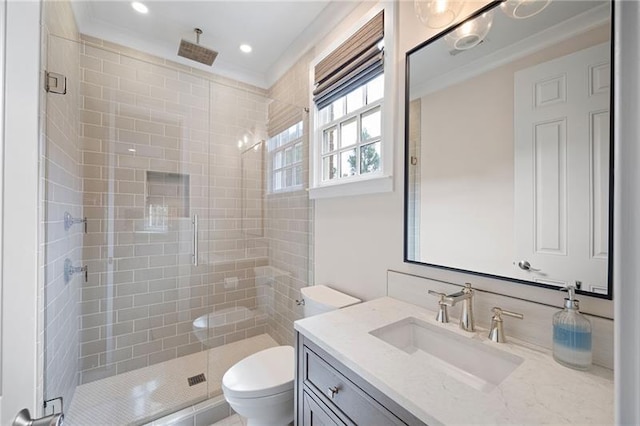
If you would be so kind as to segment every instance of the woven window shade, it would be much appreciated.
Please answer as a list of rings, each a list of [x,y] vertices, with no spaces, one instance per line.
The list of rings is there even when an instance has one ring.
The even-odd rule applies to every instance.
[[[268,126],[268,135],[270,138],[284,131],[302,120],[302,108],[297,106],[275,101],[269,105],[268,110],[269,117]]]
[[[383,73],[384,58],[383,51],[377,46],[384,37],[384,11],[382,11],[315,66],[314,71],[314,103],[320,109],[352,90]]]

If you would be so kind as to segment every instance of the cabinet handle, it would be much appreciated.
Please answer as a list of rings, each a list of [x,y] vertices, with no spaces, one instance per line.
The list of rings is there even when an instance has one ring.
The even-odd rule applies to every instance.
[[[332,399],[333,399],[335,395],[339,392],[339,388],[336,386],[329,387],[329,388],[327,392],[327,396]]]

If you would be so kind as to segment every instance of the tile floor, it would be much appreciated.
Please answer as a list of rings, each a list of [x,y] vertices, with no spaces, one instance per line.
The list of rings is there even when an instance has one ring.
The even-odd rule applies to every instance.
[[[254,337],[122,374],[78,386],[64,423],[71,426],[100,425],[129,425],[143,424],[201,401],[221,394],[221,379],[227,369],[246,356],[267,348],[279,345],[267,333]],[[204,372],[208,381],[189,387],[187,378]],[[223,426],[237,425],[230,423]]]

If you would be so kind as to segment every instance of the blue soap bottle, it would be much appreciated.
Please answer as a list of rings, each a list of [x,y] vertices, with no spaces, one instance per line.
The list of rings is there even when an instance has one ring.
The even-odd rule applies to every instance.
[[[590,322],[583,314],[579,312],[579,301],[575,299],[575,286],[571,285],[566,287],[570,297],[564,299],[564,309],[553,315],[553,357],[558,363],[571,368],[581,370],[587,370],[591,366],[592,360],[592,331]]]

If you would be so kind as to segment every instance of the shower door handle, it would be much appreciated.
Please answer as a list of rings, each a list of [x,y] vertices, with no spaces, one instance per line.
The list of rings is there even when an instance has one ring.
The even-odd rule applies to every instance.
[[[194,213],[192,221],[193,227],[193,264],[194,266],[198,266],[199,249],[198,234],[198,215]]]

